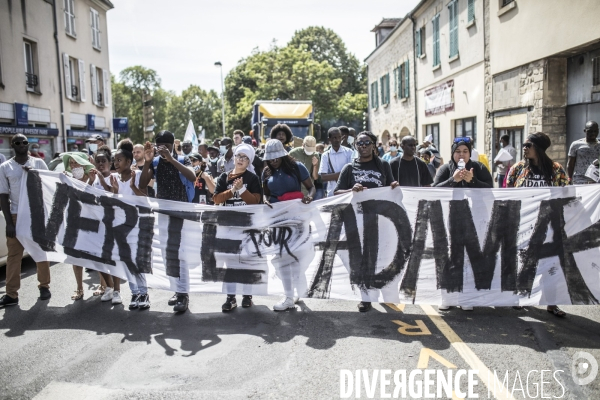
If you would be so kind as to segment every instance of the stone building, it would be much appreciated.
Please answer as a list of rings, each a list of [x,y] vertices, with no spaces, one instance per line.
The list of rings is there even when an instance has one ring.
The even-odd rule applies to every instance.
[[[412,22],[408,17],[398,21],[395,26],[379,43],[376,49],[367,57],[370,107],[369,112],[370,130],[379,136],[385,145],[392,138],[401,138],[415,133],[415,109],[414,74],[410,71],[414,69],[413,42],[413,31]],[[389,23],[389,19],[385,19],[373,29],[378,38],[382,37],[381,30]]]
[[[109,142],[112,119],[107,27],[106,14],[113,6],[109,0],[65,0],[23,1],[7,0],[0,3],[0,150],[7,158],[11,156],[10,137],[17,133],[26,133],[30,142],[39,144],[48,162],[54,153],[70,149],[76,144],[82,149],[86,138],[93,134],[101,134]]]

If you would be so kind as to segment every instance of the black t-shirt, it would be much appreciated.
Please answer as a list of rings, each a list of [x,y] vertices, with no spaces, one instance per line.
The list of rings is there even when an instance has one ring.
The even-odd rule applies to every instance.
[[[530,172],[526,178],[523,187],[546,187],[551,186],[548,181],[544,178],[541,170],[536,166],[530,164],[529,167]]]
[[[413,160],[409,161],[399,158],[394,159],[391,163],[390,167],[391,167],[394,180],[398,182],[400,186],[415,187],[430,185],[434,183],[426,163],[414,156]]]
[[[253,173],[247,170],[241,175],[243,182],[243,186],[251,193],[257,194],[258,193],[262,195],[259,178]],[[217,180],[215,191],[215,195],[232,188],[235,179],[228,180],[228,173],[222,173]],[[240,206],[247,205],[245,201],[240,196],[236,190],[233,197],[225,201],[224,206]]]
[[[220,174],[218,173],[217,162],[212,163],[211,161],[207,159],[206,163],[207,167],[207,169],[213,177],[219,176]]]
[[[175,201],[188,202],[187,192],[185,186],[182,182],[179,175],[179,171],[174,164],[167,162],[161,158],[160,159],[155,170],[152,164],[150,166],[154,173],[157,185],[157,189],[156,198]],[[188,157],[184,157],[183,165],[190,168],[192,165]],[[174,162],[179,162],[176,158]]]
[[[207,174],[204,173],[202,178],[197,178],[195,184],[195,194],[192,203],[214,204],[213,202],[212,195],[207,188],[206,181],[203,177]],[[199,200],[203,200],[202,202]]]
[[[353,163],[345,165],[342,169],[335,190],[344,190],[351,189],[357,182],[366,188],[376,188],[385,186],[389,186],[392,181],[392,173],[390,169],[390,165],[385,161],[381,161],[383,172],[378,168],[375,159],[367,162],[360,162],[356,160]]]

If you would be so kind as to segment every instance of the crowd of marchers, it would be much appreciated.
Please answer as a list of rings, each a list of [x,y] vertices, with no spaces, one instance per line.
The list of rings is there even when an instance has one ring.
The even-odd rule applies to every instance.
[[[190,141],[179,142],[169,130],[156,133],[153,143],[135,144],[128,139],[120,141],[115,152],[105,145],[102,135],[89,138],[86,151],[74,151],[54,155],[64,164],[64,174],[100,190],[120,194],[227,207],[258,204],[269,206],[274,203],[298,199],[305,204],[327,197],[384,187],[392,189],[399,187],[493,188],[494,182],[487,158],[476,154],[471,137],[458,137],[453,141],[450,160],[445,163],[430,136],[420,143],[412,136],[405,136],[399,141],[392,139],[384,146],[373,133],[366,131],[358,133],[345,126],[329,128],[326,143],[318,143],[313,136],[305,136],[300,147],[292,148],[294,141],[291,129],[285,123],[272,127],[269,140],[262,144],[236,129],[231,136],[193,147]],[[550,137],[542,132],[530,134],[519,150],[510,145],[509,136],[502,136],[498,145],[501,149],[493,162],[497,169],[496,186],[512,188],[560,186],[597,183],[598,160],[600,153],[597,122],[589,121],[584,127],[585,137],[570,144],[566,170],[546,154],[551,145]],[[0,298],[0,308],[18,304],[23,247],[17,238],[15,230],[23,170],[48,170],[36,142],[30,145],[25,135],[16,135],[10,140],[14,156],[0,165],[0,204],[5,218],[8,255],[6,270],[6,294]],[[99,272],[100,285],[92,292],[103,301],[118,304],[123,303],[120,278]],[[129,309],[149,309],[151,303],[145,279],[142,273],[128,281],[131,294]],[[168,300],[175,312],[186,312],[189,302],[189,276],[182,274],[177,278],[169,278],[178,291]],[[294,308],[299,296],[293,285],[291,274],[280,275],[284,285],[285,296],[273,308],[276,312]],[[50,299],[50,265],[46,261],[36,263],[41,301]],[[84,298],[83,267],[73,265],[76,288],[70,299],[76,301]],[[237,307],[236,295],[232,293],[227,296],[221,310],[228,312]],[[560,318],[566,314],[558,306],[548,306],[547,310]],[[252,307],[252,295],[243,295],[241,307]],[[371,310],[371,302],[361,301],[358,305],[359,312]],[[522,160],[515,163],[517,151],[522,151]],[[439,310],[447,310],[449,306],[441,305]],[[461,307],[468,311],[473,307]]]

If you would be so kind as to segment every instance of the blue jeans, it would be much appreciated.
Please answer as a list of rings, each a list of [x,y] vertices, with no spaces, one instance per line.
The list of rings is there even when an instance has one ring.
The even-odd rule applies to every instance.
[[[145,276],[142,274],[138,275],[140,276],[132,276],[128,283],[132,294],[138,294],[143,295],[147,294],[147,285]]]
[[[312,200],[319,200],[325,198],[325,190],[322,188],[318,188],[320,189],[316,189],[316,193],[314,199]]]

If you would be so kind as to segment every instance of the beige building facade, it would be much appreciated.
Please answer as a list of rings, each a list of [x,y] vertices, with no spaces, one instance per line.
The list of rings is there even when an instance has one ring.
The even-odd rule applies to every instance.
[[[414,69],[413,32],[412,21],[406,17],[398,23],[393,30],[388,32],[384,39],[376,49],[366,60],[368,66],[370,107],[369,112],[370,130],[376,134],[385,146],[391,138],[399,139],[405,136],[415,134],[415,115],[414,74],[410,71]],[[374,30],[377,36],[381,35],[380,23]]]
[[[88,0],[20,1],[8,0],[0,3],[0,150],[7,158],[11,156],[10,137],[17,133],[25,133],[32,143],[38,143],[48,162],[54,153],[72,149],[75,144],[81,149],[85,146],[85,139],[94,134],[101,134],[109,145],[111,141],[112,110],[110,106],[110,80],[106,12],[114,7],[108,0]],[[53,40],[56,29],[57,40]]]

